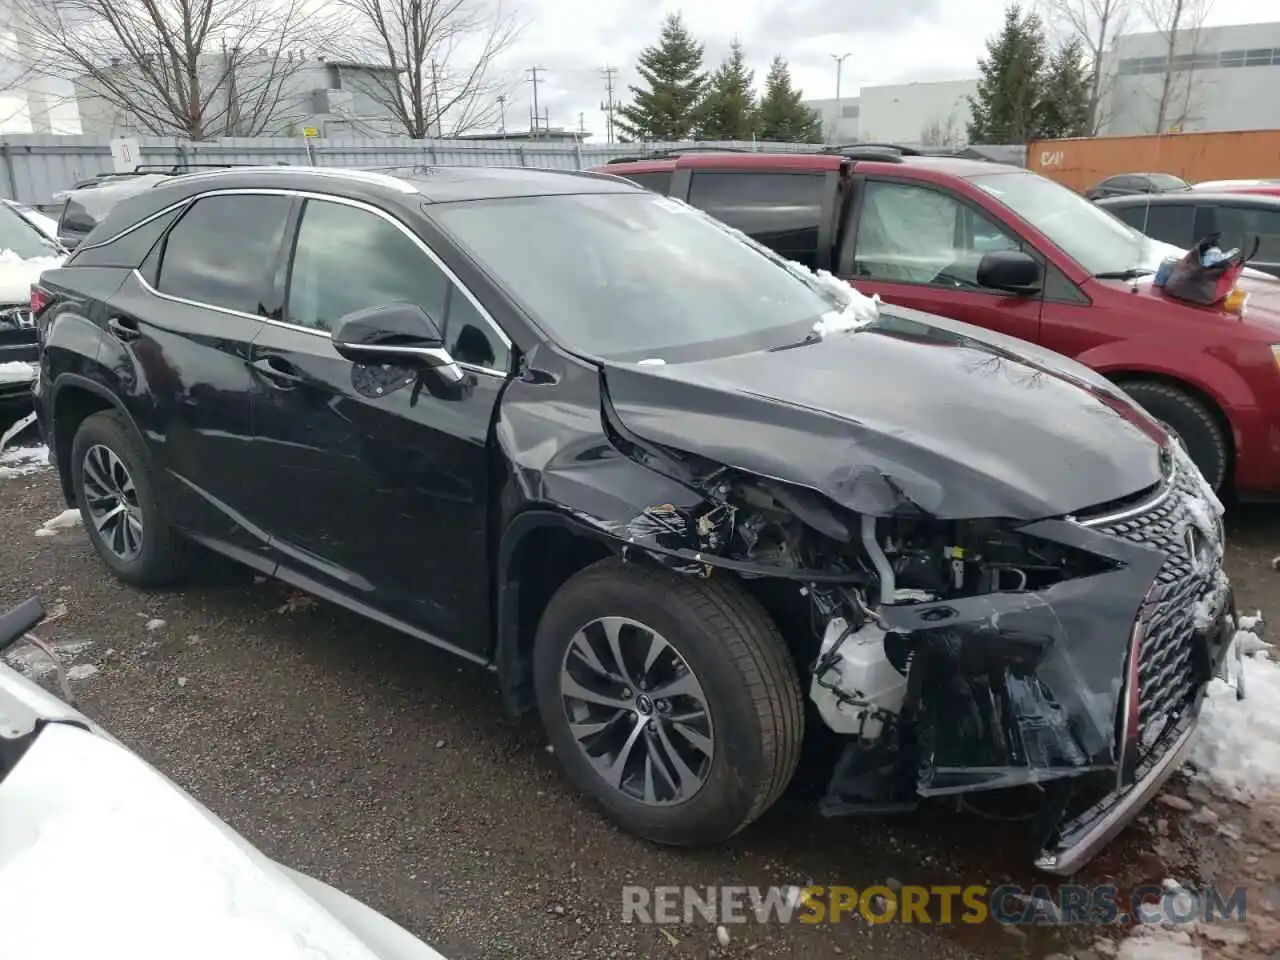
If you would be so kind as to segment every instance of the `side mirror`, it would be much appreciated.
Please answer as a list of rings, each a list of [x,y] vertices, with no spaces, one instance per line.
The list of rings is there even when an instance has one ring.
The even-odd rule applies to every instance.
[[[1042,268],[1038,261],[1025,252],[1005,250],[985,253],[979,262],[976,279],[980,286],[1019,295],[1033,295],[1040,292],[1042,284]]]
[[[459,383],[465,376],[444,345],[444,335],[437,322],[415,303],[397,302],[374,306],[347,314],[337,321],[332,332],[332,342],[335,350],[345,358],[359,364],[382,364],[432,370],[447,383]]]

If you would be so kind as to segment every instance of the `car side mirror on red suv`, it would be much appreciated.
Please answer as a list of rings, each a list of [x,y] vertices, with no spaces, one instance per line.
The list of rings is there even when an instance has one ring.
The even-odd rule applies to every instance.
[[[335,323],[332,335],[333,348],[344,358],[360,364],[383,364],[432,370],[448,383],[458,383],[465,377],[444,344],[444,335],[438,323],[417,304],[405,302],[393,302],[362,309],[345,315]]]
[[[1035,295],[1041,291],[1043,274],[1041,263],[1025,252],[1014,250],[1005,250],[985,253],[979,263],[976,277],[978,284],[984,287],[1019,295]]]

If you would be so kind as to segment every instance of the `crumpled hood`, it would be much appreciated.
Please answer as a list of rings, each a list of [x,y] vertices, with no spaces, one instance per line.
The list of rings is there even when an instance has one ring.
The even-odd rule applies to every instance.
[[[637,437],[753,473],[813,488],[856,512],[884,516],[909,503],[934,516],[952,519],[998,517],[1029,520],[1072,513],[1137,493],[1159,482],[1162,429],[1095,373],[1070,360],[1013,339],[896,306],[870,326],[804,346],[664,366],[606,365],[604,382],[617,417]]]

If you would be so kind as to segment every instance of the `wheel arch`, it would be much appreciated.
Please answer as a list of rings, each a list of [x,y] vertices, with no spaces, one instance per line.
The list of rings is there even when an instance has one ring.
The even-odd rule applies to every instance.
[[[553,594],[574,574],[596,562],[618,553],[616,541],[557,510],[531,508],[512,519],[502,534],[497,556],[495,614],[496,634],[492,662],[499,675],[504,707],[510,716],[518,716],[535,707],[531,655],[538,624]]]
[[[92,379],[73,373],[64,373],[58,377],[54,385],[51,409],[53,429],[53,456],[65,502],[70,507],[76,506],[71,476],[70,459],[73,439],[80,424],[89,416],[105,410],[118,410],[134,430],[138,430],[137,424],[123,403],[103,385]]]
[[[1205,388],[1176,375],[1139,368],[1122,368],[1103,372],[1108,378],[1122,388],[1128,383],[1141,382],[1158,383],[1182,391],[1201,404],[1222,430],[1227,447],[1227,470],[1223,486],[1229,483],[1233,475],[1239,438],[1235,425],[1227,412],[1227,407],[1216,395]]]

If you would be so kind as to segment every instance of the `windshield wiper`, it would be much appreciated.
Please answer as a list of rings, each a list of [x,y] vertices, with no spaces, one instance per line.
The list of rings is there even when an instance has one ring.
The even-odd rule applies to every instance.
[[[1156,272],[1150,269],[1139,267],[1132,267],[1127,269],[1118,271],[1106,271],[1098,273],[1094,275],[1095,279],[1104,279],[1129,280],[1151,275]]]

